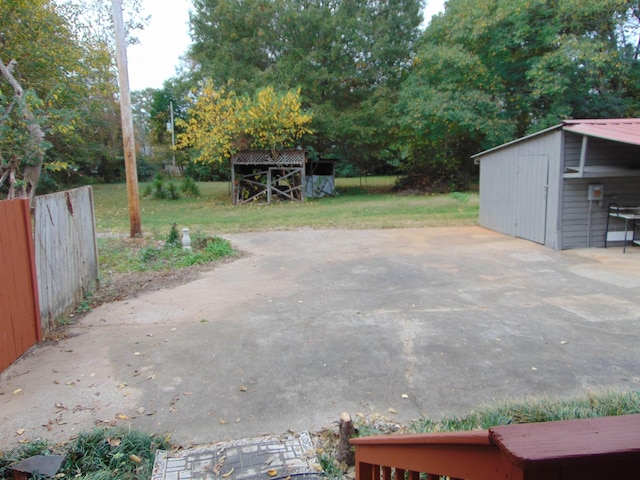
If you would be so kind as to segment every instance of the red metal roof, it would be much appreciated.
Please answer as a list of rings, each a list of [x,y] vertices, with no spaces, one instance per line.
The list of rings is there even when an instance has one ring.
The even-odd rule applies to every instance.
[[[562,129],[562,130],[588,136],[595,137],[627,144],[640,145],[640,118],[630,118],[628,119],[589,119],[565,120],[560,124],[495,147],[471,156],[477,164],[482,156],[503,148],[535,137]]]
[[[640,145],[640,118],[632,118],[630,119],[610,119],[576,120],[567,120],[563,121],[562,126],[563,130],[585,135],[628,144]]]

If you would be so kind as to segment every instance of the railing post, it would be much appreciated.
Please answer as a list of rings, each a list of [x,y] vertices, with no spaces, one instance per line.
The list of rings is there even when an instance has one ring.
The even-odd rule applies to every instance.
[[[356,478],[359,480],[373,480],[373,465],[360,462],[356,459]],[[377,480],[379,479],[374,479]]]

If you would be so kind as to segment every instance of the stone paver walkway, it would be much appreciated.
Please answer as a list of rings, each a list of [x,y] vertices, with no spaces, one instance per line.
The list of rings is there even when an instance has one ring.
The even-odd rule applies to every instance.
[[[170,451],[157,451],[151,480],[235,480],[258,479],[270,480],[289,479],[293,476],[304,476],[304,480],[319,480],[322,470],[315,456],[314,447],[309,432],[302,432],[297,434],[251,438],[202,446],[174,452]]]

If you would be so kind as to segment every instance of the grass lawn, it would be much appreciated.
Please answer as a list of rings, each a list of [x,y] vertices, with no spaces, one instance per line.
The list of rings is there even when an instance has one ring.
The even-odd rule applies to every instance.
[[[279,202],[268,205],[263,204],[231,205],[230,185],[226,182],[198,183],[201,194],[198,198],[183,198],[176,200],[162,200],[140,197],[142,230],[145,234],[164,235],[169,231],[171,224],[176,223],[179,229],[189,227],[192,232],[200,232],[212,235],[232,232],[310,228],[367,229],[464,225],[473,225],[477,223],[479,200],[477,193],[456,193],[440,195],[417,195],[405,196],[395,195],[391,190],[396,177],[369,177],[365,179],[355,178],[335,180],[338,194],[333,197],[307,200],[303,202]],[[97,231],[104,233],[129,233],[129,224],[126,187],[123,183],[93,186]],[[141,196],[147,184],[140,184]]]

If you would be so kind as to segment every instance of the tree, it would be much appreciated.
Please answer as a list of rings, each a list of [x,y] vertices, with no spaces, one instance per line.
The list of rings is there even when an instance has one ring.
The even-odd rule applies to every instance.
[[[19,186],[18,195],[34,196],[42,168],[59,169],[68,163],[55,158],[45,159],[45,152],[57,144],[63,144],[71,137],[80,117],[73,112],[77,111],[78,95],[84,95],[87,91],[79,77],[87,78],[86,71],[94,65],[87,61],[88,52],[98,54],[97,49],[76,43],[76,38],[67,20],[59,14],[54,5],[45,0],[11,0],[0,4],[0,29],[2,36],[0,47],[0,58],[4,82],[0,82],[0,98],[2,115],[0,125],[3,134],[0,138],[0,166],[14,184],[9,185],[9,195],[17,194],[14,187]]]
[[[180,120],[176,123],[183,128],[185,132],[178,135],[176,145],[177,149],[191,149],[194,153],[194,162],[209,163],[220,162],[232,155],[234,148],[234,143],[240,130],[239,125],[239,111],[244,107],[241,100],[234,92],[215,88],[212,82],[208,81],[203,83],[201,89],[197,92],[193,91],[192,105],[188,112],[188,118],[186,122]]]
[[[43,163],[45,146],[44,133],[34,112],[34,106],[40,105],[41,101],[31,92],[25,92],[20,84],[13,75],[17,62],[12,60],[8,65],[4,66],[4,62],[0,57],[0,73],[14,90],[13,99],[9,105],[1,110],[3,118],[0,127],[0,132],[5,139],[14,142],[14,147],[23,144],[22,148],[14,148],[4,153],[9,153],[9,158],[5,161],[5,155],[0,155],[0,187],[8,180],[8,198],[28,198],[32,203]],[[21,173],[20,169],[20,163],[25,163]],[[17,115],[12,114],[15,108]],[[17,178],[22,173],[22,179]]]
[[[11,160],[18,167],[16,181],[23,182],[22,173],[29,162],[33,163],[33,145],[24,142],[28,136],[18,120],[25,111],[16,109],[12,105],[28,105],[44,136],[41,145],[43,156],[39,190],[51,190],[68,183],[75,184],[82,175],[95,175],[96,171],[108,178],[115,178],[121,166],[114,165],[121,155],[120,129],[112,43],[110,3],[105,0],[84,1],[74,0],[7,0],[0,3],[0,57],[6,66],[15,61],[12,74],[24,92],[24,101],[18,103],[14,88],[5,77],[0,77],[0,137],[0,154],[5,167]],[[138,12],[139,0],[129,0],[130,29],[141,25]],[[35,183],[32,184],[30,194],[35,193]],[[33,171],[38,170],[37,165],[31,165]]]
[[[204,163],[216,163],[228,158],[238,150],[247,148],[276,150],[291,147],[306,134],[311,132],[307,125],[312,121],[311,115],[302,111],[299,91],[276,92],[273,87],[267,87],[258,91],[253,97],[239,96],[234,91],[228,91],[223,88],[216,89],[211,81],[205,81],[200,90],[193,93],[192,106],[188,110],[188,120],[177,122],[185,131],[177,136],[177,149],[192,149],[194,153],[193,161]]]
[[[397,108],[398,112],[401,143],[405,152],[402,168],[407,175],[427,175],[430,182],[440,183],[436,186],[443,190],[466,187],[472,173],[469,157],[488,144],[500,144],[513,134],[513,127],[504,114],[497,92],[498,87],[494,78],[478,57],[471,53],[447,46],[435,46],[429,49],[424,49],[415,61],[413,70],[403,86]]]
[[[435,17],[425,31],[410,75],[402,88],[399,107],[401,129],[408,146],[407,167],[414,171],[423,168],[446,177],[464,171],[470,154],[551,126],[566,118],[596,118],[635,115],[640,106],[637,88],[640,79],[637,59],[638,45],[629,43],[630,31],[638,31],[638,2],[617,0],[561,0],[554,2],[543,0],[449,0],[444,13]]]
[[[365,165],[386,155],[395,131],[386,125],[393,115],[392,107],[400,84],[408,72],[422,19],[421,12],[423,0],[195,0],[191,21],[194,42],[190,54],[197,65],[196,75],[212,78],[216,85],[229,85],[240,94],[249,94],[269,85],[284,89],[301,89],[301,105],[314,111],[312,127],[315,133],[309,140],[309,145],[321,153],[340,152],[352,161]]]
[[[240,122],[243,133],[250,137],[249,141],[251,148],[276,150],[293,146],[305,135],[313,132],[306,126],[312,121],[312,116],[302,111],[300,101],[300,90],[277,93],[272,86],[268,86],[258,91],[251,101],[245,99],[245,106],[240,112]]]

